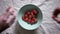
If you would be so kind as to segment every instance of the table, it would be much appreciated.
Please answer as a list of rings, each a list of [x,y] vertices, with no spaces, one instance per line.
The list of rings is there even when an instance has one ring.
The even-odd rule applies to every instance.
[[[23,6],[27,4],[34,4],[38,6],[39,5],[42,3],[43,3],[43,2],[45,3],[40,6],[39,7],[41,10],[43,14],[43,21],[39,28],[35,29],[37,30],[31,31],[29,31],[22,29],[18,24],[16,20],[15,23],[10,27],[1,33],[2,34],[7,34],[5,33],[14,34],[60,34],[60,24],[59,24],[51,18],[52,14],[54,10],[57,6],[60,6],[60,0],[47,0],[44,2],[45,1],[45,0],[4,0],[0,0],[0,16],[6,9],[7,8],[9,7],[7,6],[13,6],[15,10],[16,14],[18,13],[19,9]]]

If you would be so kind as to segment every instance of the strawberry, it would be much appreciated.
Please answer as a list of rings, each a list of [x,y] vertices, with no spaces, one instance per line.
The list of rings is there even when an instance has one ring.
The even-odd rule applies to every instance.
[[[30,16],[27,18],[31,19],[32,17],[32,15],[28,15]]]
[[[30,23],[33,24],[36,22],[33,20],[32,19]]]
[[[37,18],[33,18],[31,19],[35,21],[33,22],[37,22]]]
[[[28,10],[25,14],[29,15],[30,14],[32,13],[29,11]]]
[[[28,18],[25,18],[25,21],[28,21]]]
[[[25,20],[25,16],[22,16],[22,19]]]
[[[34,19],[35,22],[39,21],[36,19],[38,18]]]
[[[28,14],[23,15],[26,17],[28,17]]]
[[[38,15],[38,11],[36,10],[32,10],[32,13],[36,15],[37,13]]]
[[[31,23],[31,19],[28,19],[28,23]]]
[[[34,14],[31,10],[31,15],[35,15]]]

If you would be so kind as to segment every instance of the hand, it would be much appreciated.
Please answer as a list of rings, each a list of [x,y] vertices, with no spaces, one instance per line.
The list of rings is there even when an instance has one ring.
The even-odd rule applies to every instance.
[[[2,13],[4,14],[0,16],[0,32],[4,31],[5,29],[11,26],[14,22],[16,18],[16,16],[13,8],[11,7],[7,8],[7,9],[5,13]]]
[[[54,11],[52,17],[53,19],[59,23],[60,23],[60,18],[58,16],[60,12],[60,7],[57,7]]]

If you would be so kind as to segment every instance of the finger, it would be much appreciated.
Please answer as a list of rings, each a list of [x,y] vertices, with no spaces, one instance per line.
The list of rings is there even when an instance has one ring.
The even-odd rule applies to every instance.
[[[52,18],[56,18],[57,17],[53,15]]]
[[[14,13],[14,8],[12,7],[8,7],[6,11],[6,13],[7,11],[10,15]]]
[[[60,18],[55,18],[55,19],[59,24],[60,22]]]
[[[12,16],[8,19],[6,23],[10,24],[9,25],[9,26],[13,24],[16,18],[16,16],[14,15]]]
[[[0,22],[6,22],[8,18],[9,17],[3,15],[1,16],[0,17]]]
[[[9,12],[13,11],[13,7],[8,7],[6,11]]]

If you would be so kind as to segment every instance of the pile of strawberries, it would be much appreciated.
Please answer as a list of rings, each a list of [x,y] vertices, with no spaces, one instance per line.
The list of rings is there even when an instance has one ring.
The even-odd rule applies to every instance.
[[[22,16],[22,19],[28,23],[30,24],[34,24],[38,21],[37,17],[38,11],[34,9],[33,10],[29,10],[25,12],[24,16]]]

